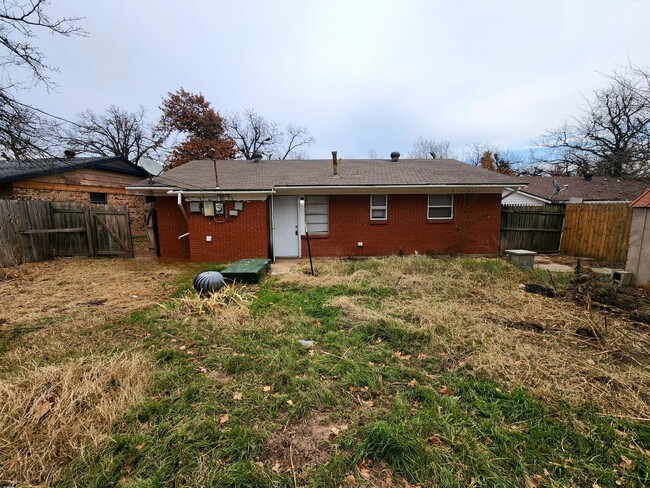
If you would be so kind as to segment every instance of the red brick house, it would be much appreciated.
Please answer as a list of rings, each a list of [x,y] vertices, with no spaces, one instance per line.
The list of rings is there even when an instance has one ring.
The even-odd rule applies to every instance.
[[[132,232],[136,234],[145,232],[144,210],[145,197],[126,194],[125,187],[140,181],[148,175],[144,169],[130,162],[125,157],[115,156],[113,157],[78,157],[43,159],[30,161],[0,161],[0,199],[60,201],[70,201],[80,203],[107,203],[113,205],[128,205]]]
[[[516,179],[453,160],[340,160],[328,160],[193,161],[171,170],[158,177],[127,188],[128,193],[155,197],[160,257],[165,260],[229,261],[245,258],[301,257],[307,254],[306,229],[309,233],[312,253],[316,256],[364,256],[425,253],[455,254],[459,253],[495,255],[499,248],[501,194],[504,188],[525,185]]]

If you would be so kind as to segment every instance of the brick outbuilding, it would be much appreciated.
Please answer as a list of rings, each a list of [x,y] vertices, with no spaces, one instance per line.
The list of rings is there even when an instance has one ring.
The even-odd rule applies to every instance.
[[[501,194],[504,188],[524,185],[516,179],[453,160],[401,160],[396,157],[390,160],[321,160],[193,161],[164,173],[160,176],[127,188],[127,193],[155,197],[160,257],[170,261],[231,261],[243,258],[301,257],[307,254],[307,232],[313,256],[372,256],[423,253],[493,255],[498,253],[499,243]]]
[[[146,198],[138,195],[127,195],[125,187],[139,181],[148,175],[144,169],[119,156],[109,157],[69,157],[22,161],[0,161],[0,199],[58,201],[64,201],[80,203],[104,203],[114,205],[128,205],[132,234],[142,234],[146,233],[144,205]]]

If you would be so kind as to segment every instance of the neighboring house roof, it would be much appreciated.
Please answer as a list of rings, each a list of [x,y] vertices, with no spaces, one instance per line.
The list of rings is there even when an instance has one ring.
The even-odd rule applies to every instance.
[[[646,188],[650,187],[650,179],[602,177],[594,176],[589,180],[579,176],[541,176],[537,177],[521,177],[520,181],[527,182],[528,186],[518,191],[536,196],[549,201],[567,203],[571,198],[580,199],[585,202],[610,201],[630,202],[638,197]],[[554,195],[555,191],[552,180],[557,180],[563,190],[559,193]]]
[[[634,201],[632,202],[631,207],[635,208],[639,208],[650,207],[650,189],[647,189],[645,192]]]
[[[84,157],[43,159],[28,161],[18,161],[14,160],[0,161],[0,183],[5,183],[22,180],[84,168],[92,168],[144,177],[148,175],[145,170],[121,156],[115,156],[111,157]]]
[[[269,191],[275,188],[363,187],[386,186],[515,186],[525,184],[517,179],[454,160],[444,159],[417,160],[413,159],[388,160],[346,159],[338,161],[338,175],[333,175],[332,160],[263,160],[259,162],[244,160],[196,160],[172,169],[153,179],[151,183],[145,181],[128,188],[168,188],[184,190],[215,190],[215,163],[217,168],[219,189],[223,191]]]

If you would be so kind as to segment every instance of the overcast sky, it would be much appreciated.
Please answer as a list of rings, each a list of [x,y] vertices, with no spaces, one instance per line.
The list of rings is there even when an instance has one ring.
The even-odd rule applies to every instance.
[[[23,97],[38,107],[69,119],[84,109],[102,110],[112,104],[131,110],[144,105],[152,121],[158,119],[160,99],[180,87],[203,94],[221,114],[253,108],[273,122],[306,124],[317,141],[308,151],[312,158],[329,157],[332,149],[344,157],[365,157],[372,147],[384,158],[394,149],[406,154],[417,136],[450,140],[459,153],[468,141],[487,142],[517,149],[527,148],[531,140],[576,113],[584,95],[606,83],[600,74],[630,60],[639,65],[650,66],[650,2],[645,0],[482,1],[308,1],[253,1],[53,0],[50,10],[52,16],[80,16],[88,37],[68,38],[42,37],[39,42],[51,65],[59,67],[57,94],[35,89]]]

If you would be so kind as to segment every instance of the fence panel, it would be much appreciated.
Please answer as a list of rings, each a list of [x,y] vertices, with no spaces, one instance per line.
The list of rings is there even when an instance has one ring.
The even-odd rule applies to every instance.
[[[59,255],[70,256],[81,255],[96,256],[100,255],[123,256],[133,256],[133,251],[127,206],[96,205],[87,205],[70,202],[0,200],[0,266],[10,266],[27,262],[41,261]]]
[[[500,248],[501,254],[507,249],[524,249],[539,252],[559,252],[564,218],[564,207],[560,205],[545,205],[541,206],[519,205],[503,205],[501,213],[501,237]]]
[[[567,204],[564,229],[561,245],[561,251],[565,254],[600,259],[613,262],[622,262],[626,260],[632,216],[632,210],[627,203],[598,204],[581,204]]]
[[[39,233],[28,232],[33,229],[52,228],[52,220],[49,202],[33,201],[20,201],[0,200],[0,266],[8,266],[26,262],[38,261],[54,257],[54,252],[49,243],[49,236]]]

